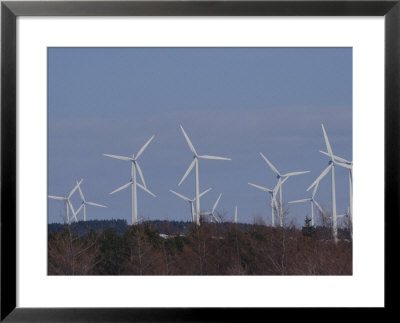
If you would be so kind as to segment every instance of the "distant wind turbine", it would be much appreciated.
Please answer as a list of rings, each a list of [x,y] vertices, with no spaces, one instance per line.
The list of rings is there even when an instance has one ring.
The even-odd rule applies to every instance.
[[[190,199],[183,195],[172,190],[169,191],[171,192],[182,199],[188,202],[189,202],[191,211],[191,216],[193,224],[194,223],[196,222],[195,219],[195,213],[194,206],[195,198],[191,199]],[[199,197],[201,197],[203,196],[213,188],[210,188],[200,194]]]
[[[283,227],[283,223],[282,196],[282,186],[283,184],[289,177],[303,174],[308,173],[310,172],[308,171],[302,171],[292,172],[284,174],[281,174],[273,164],[260,152],[260,155],[269,166],[276,175],[278,179],[277,187],[279,191],[280,196],[279,209],[279,215],[280,223],[281,227]]]
[[[207,216],[207,215],[214,219],[216,223],[219,223],[219,221],[216,217],[214,213],[221,197],[222,196],[222,192],[218,197],[215,203],[214,204],[212,209],[211,212],[202,212],[199,214],[203,216]]]
[[[335,160],[330,143],[323,124],[321,124],[322,129],[327,150],[330,158],[329,165],[310,186],[307,190],[308,191],[318,183],[323,178],[331,171],[331,181],[332,203],[332,225],[333,237],[336,244],[338,241],[338,228],[337,223],[336,202],[335,179],[335,165],[340,163],[335,161]]]
[[[273,190],[262,186],[251,183],[248,183],[249,185],[254,187],[265,192],[269,193],[271,198],[270,206],[271,208],[271,221],[272,227],[275,227],[275,210],[278,210],[278,205],[276,199],[276,195],[279,188],[279,184],[278,186],[277,184]],[[280,185],[284,183],[288,178],[285,178],[280,184]]]
[[[131,181],[118,188],[109,194],[113,194],[117,192],[126,188],[131,185],[132,187],[132,224],[138,224],[137,201],[137,186],[152,196],[157,197],[149,190],[147,188],[141,169],[137,160],[141,155],[153,139],[154,134],[142,147],[137,153],[135,157],[134,153],[131,157],[120,156],[108,154],[102,154],[105,156],[121,160],[131,161]],[[143,185],[139,184],[137,181],[136,171],[138,172],[141,179]]]
[[[318,188],[319,182],[315,185],[311,198],[309,198],[298,200],[287,202],[290,203],[297,203],[306,202],[310,201],[311,207],[311,224],[313,227],[315,222],[314,219],[314,204],[319,209],[321,213],[325,215],[325,212],[319,204],[315,199],[315,196]]]
[[[66,219],[68,224],[70,224],[69,209],[71,209],[73,217],[77,222],[77,219],[75,211],[73,206],[70,200],[74,193],[78,188],[80,184],[83,180],[79,181],[81,182],[77,182],[77,183],[67,196],[55,196],[49,195],[48,197],[52,199],[60,200],[64,201],[66,209]]]
[[[86,221],[86,205],[96,206],[99,207],[106,208],[106,206],[92,202],[88,202],[85,198],[79,183],[77,181],[78,186],[78,190],[82,200],[82,204],[81,205],[76,212],[76,215],[78,215],[83,208],[83,215],[84,213],[83,220]],[[83,181],[82,179],[81,182]]]
[[[193,159],[186,172],[180,181],[178,185],[179,187],[181,184],[185,179],[194,167],[195,167],[195,186],[196,197],[195,195],[196,203],[196,221],[197,225],[200,225],[200,201],[199,190],[200,192],[199,183],[199,172],[198,159],[202,159],[223,160],[232,160],[229,158],[206,155],[198,155],[195,149],[188,136],[181,125],[180,126],[180,127],[189,147],[193,154],[194,154]]]
[[[353,207],[353,196],[352,181],[353,162],[337,156],[333,154],[333,159],[335,164],[345,168],[349,170],[348,176],[349,186],[349,212],[348,210],[350,221],[352,221]],[[320,151],[321,153],[330,157],[329,153],[322,151]]]

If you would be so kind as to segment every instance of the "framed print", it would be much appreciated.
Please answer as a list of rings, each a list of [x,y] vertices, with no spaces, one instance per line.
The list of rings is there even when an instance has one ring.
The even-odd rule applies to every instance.
[[[1,319],[7,321],[118,321],[201,320],[236,321],[237,308],[250,310],[272,308],[359,307],[392,308],[393,300],[389,294],[398,281],[389,269],[394,267],[394,239],[398,231],[398,198],[399,18],[399,1],[266,1],[184,1],[2,2],[1,197]]]

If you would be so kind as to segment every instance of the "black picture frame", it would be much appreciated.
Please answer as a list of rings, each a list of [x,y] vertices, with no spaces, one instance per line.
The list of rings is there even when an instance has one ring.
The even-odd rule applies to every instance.
[[[148,308],[113,309],[107,308],[17,308],[16,263],[16,165],[17,161],[16,150],[16,39],[17,35],[16,20],[18,16],[385,16],[385,186],[385,309],[396,308],[396,297],[394,293],[398,287],[398,274],[391,271],[396,268],[397,252],[396,247],[400,224],[399,217],[400,143],[399,139],[400,93],[400,0],[358,1],[339,1],[325,0],[303,1],[252,0],[248,1],[65,1],[2,1],[1,6],[1,242],[1,294],[1,322],[78,322],[95,321],[100,322],[157,321],[238,321],[243,313],[256,317],[266,309],[202,309],[166,308],[162,309]]]

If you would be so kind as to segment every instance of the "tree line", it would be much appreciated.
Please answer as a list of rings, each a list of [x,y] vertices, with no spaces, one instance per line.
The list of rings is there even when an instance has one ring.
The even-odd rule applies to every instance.
[[[339,230],[339,241],[336,245],[331,238],[331,229],[325,226],[311,227],[307,221],[301,230],[293,226],[274,228],[258,223],[242,225],[231,223],[214,223],[204,222],[199,226],[189,223],[177,229],[177,225],[166,221],[161,221],[155,225],[150,221],[130,226],[116,221],[108,228],[95,230],[96,226],[92,227],[86,225],[86,231],[82,232],[70,225],[62,225],[49,231],[48,240],[48,275],[55,275],[352,275],[352,243],[347,229]]]

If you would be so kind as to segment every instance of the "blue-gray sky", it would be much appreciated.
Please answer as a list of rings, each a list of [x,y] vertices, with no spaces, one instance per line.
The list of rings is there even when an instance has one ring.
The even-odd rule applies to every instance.
[[[142,191],[138,192],[138,217],[149,219],[190,220],[189,205],[169,192],[170,188],[190,197],[194,196],[194,171],[180,187],[176,186],[192,160],[192,155],[178,126],[182,124],[192,141],[198,153],[229,157],[232,161],[200,160],[200,189],[214,188],[201,201],[201,210],[209,210],[220,192],[222,196],[218,209],[228,221],[233,219],[234,206],[238,205],[239,222],[251,222],[259,215],[270,224],[269,196],[246,184],[252,182],[272,189],[276,183],[276,177],[258,153],[264,153],[282,173],[301,170],[311,170],[309,174],[291,178],[283,186],[284,202],[309,197],[305,190],[328,164],[328,159],[317,151],[326,149],[320,123],[325,125],[334,153],[352,161],[352,48],[48,48],[48,93],[49,195],[63,195],[69,192],[77,180],[83,178],[82,188],[87,200],[107,205],[106,209],[87,207],[87,219],[121,218],[131,222],[131,196],[130,188],[109,196],[110,191],[130,181],[130,163],[105,157],[103,153],[131,156],[154,134],[155,138],[139,159],[148,188],[156,194],[156,199]],[[346,170],[336,167],[338,213],[348,208],[348,186]],[[331,208],[330,175],[321,182],[316,198],[329,212]],[[309,203],[289,205],[289,220],[294,219],[301,225],[306,215],[311,213]],[[49,222],[61,222],[60,214],[64,212],[62,202],[49,200]],[[72,200],[77,209],[81,201],[77,193]]]

